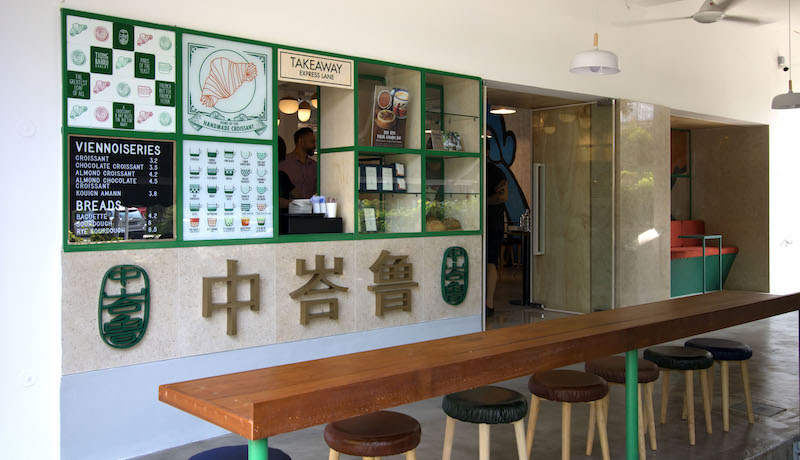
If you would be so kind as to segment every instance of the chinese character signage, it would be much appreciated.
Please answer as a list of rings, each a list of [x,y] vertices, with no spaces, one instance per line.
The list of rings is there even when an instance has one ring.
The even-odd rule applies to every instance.
[[[445,252],[442,263],[441,280],[441,286],[443,299],[450,305],[459,305],[465,300],[468,288],[469,270],[469,261],[467,251],[461,247],[450,247]]]
[[[296,259],[296,276],[311,276],[305,284],[296,290],[290,293],[290,297],[294,299],[301,299],[301,317],[300,324],[307,325],[311,319],[319,318],[338,319],[338,299],[332,296],[339,292],[346,292],[348,288],[336,284],[328,279],[328,275],[343,275],[343,258],[335,257],[333,268],[325,268],[324,255],[315,255],[315,266],[312,270],[307,268],[305,259]],[[325,298],[302,299],[302,297],[314,297],[321,294],[325,294]]]
[[[271,145],[191,141],[185,141],[183,151],[183,237],[186,241],[255,238],[268,238],[273,236],[272,149]]]
[[[272,105],[271,98],[272,66],[272,49],[268,47],[187,34],[183,36],[184,74],[184,134],[260,139],[268,140],[272,138]]]
[[[174,133],[176,113],[176,52],[175,33],[171,31],[134,25],[122,22],[113,22],[68,15],[66,19],[65,37],[66,43],[66,82],[67,126],[76,127]]]
[[[252,311],[260,311],[260,276],[257,274],[239,275],[237,271],[238,260],[227,260],[227,276],[219,277],[203,277],[202,317],[211,317],[214,310],[227,310],[227,335],[237,335],[237,312],[239,308],[248,308]],[[220,303],[213,301],[213,283],[225,283],[225,301]],[[249,288],[249,298],[242,300],[238,298],[240,283],[246,283]]]
[[[389,251],[383,250],[370,268],[374,275],[374,285],[368,286],[368,290],[376,293],[376,316],[382,316],[386,311],[396,310],[411,311],[412,305],[410,288],[417,287],[418,283],[413,281],[413,265],[407,261],[408,255],[392,256]]]
[[[142,268],[132,265],[119,265],[108,270],[104,276],[101,286],[98,309],[98,321],[100,336],[106,344],[116,348],[128,348],[138,343],[144,335],[148,325],[150,293],[149,288],[149,279],[146,273]]]

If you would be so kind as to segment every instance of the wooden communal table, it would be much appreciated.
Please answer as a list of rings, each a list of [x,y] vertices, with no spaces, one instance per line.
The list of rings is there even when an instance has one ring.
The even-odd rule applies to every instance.
[[[637,458],[637,349],[798,310],[800,293],[786,296],[740,291],[722,291],[614,310],[346,355],[183,382],[160,385],[158,397],[161,401],[247,438],[250,459],[266,460],[268,437],[308,427],[552,369],[627,351],[626,415],[628,458]]]

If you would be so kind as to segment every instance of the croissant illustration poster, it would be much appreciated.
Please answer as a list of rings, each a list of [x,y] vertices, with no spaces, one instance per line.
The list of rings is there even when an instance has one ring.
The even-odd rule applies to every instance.
[[[183,36],[185,110],[183,128],[184,133],[254,139],[272,139],[272,113],[271,94],[272,50],[268,47],[188,34]]]
[[[75,127],[175,133],[176,80],[175,74],[176,54],[176,37],[173,31],[139,26],[123,22],[97,20],[68,14],[64,33],[66,44],[66,88],[67,126]]]

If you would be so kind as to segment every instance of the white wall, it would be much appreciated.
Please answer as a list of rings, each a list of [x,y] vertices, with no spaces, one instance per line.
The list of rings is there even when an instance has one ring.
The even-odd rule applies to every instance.
[[[202,0],[114,2],[94,0],[63,1],[65,7],[263,40],[476,75],[492,80],[650,102],[685,111],[771,124],[770,182],[771,209],[770,238],[772,289],[783,292],[799,289],[800,279],[789,270],[800,262],[800,228],[796,217],[786,215],[800,189],[797,172],[798,114],[778,114],[769,109],[770,98],[785,90],[786,75],[775,66],[775,55],[787,53],[785,22],[753,29],[725,23],[703,27],[690,21],[624,30],[610,25],[612,20],[629,18],[623,0],[555,2],[551,0],[511,1],[490,3],[474,0],[442,2],[407,0],[400,7],[401,35],[380,34],[379,26],[392,20],[384,4],[363,0],[340,3],[319,0],[267,2],[256,0],[225,2]],[[25,2],[4,2],[0,30],[4,96],[0,120],[3,162],[0,171],[0,191],[4,200],[0,238],[2,265],[0,290],[3,294],[3,322],[0,328],[0,409],[0,442],[5,452],[25,451],[30,458],[57,458],[58,446],[58,395],[60,360],[59,321],[59,251],[61,238],[60,27],[57,1],[29,0]],[[623,70],[619,76],[595,79],[568,74],[568,61],[575,52],[589,47],[595,28],[601,33],[601,46],[619,53]],[[689,15],[697,2],[682,1],[647,11],[635,10],[636,18]],[[21,120],[30,120],[37,131],[33,137],[20,137],[17,126]],[[29,369],[35,385],[23,387],[19,376]],[[796,239],[793,245],[779,245],[787,236]]]

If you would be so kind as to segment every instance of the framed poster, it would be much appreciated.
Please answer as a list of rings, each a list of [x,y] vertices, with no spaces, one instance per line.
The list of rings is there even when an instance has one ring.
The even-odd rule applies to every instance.
[[[377,232],[377,226],[376,211],[374,207],[363,207],[364,221],[365,226],[364,231],[366,232],[373,233]]]
[[[409,92],[405,89],[382,86],[375,86],[372,123],[372,146],[391,147],[403,148],[409,100]]]
[[[67,126],[76,127],[171,133],[175,133],[176,80],[175,75],[176,53],[175,32],[168,30],[139,26],[120,21],[107,21],[67,15],[64,33],[66,45],[65,93],[67,113]]]
[[[67,182],[69,187],[68,230],[70,244],[87,242],[174,239],[174,159],[175,141],[72,135],[68,135],[68,158],[69,174]]]
[[[268,47],[189,34],[183,35],[184,114],[183,133],[188,134],[270,140],[272,135],[272,49]]]
[[[381,166],[381,191],[386,192],[394,192],[394,177],[393,172],[394,168],[390,165],[388,166]]]
[[[187,241],[259,238],[269,238],[273,236],[272,145],[216,142],[183,141],[183,239]]]

